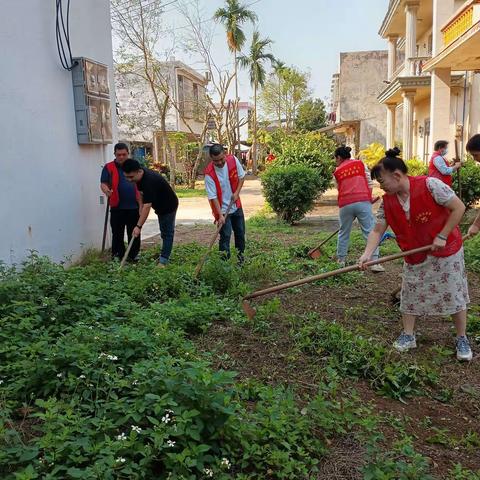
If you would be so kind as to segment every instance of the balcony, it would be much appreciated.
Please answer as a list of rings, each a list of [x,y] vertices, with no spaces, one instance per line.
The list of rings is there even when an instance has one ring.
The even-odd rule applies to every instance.
[[[476,70],[480,69],[480,0],[469,0],[457,11],[441,29],[443,36],[443,48],[439,53],[424,65],[423,70],[428,71],[437,68],[449,68],[456,71],[471,70]]]
[[[416,57],[409,59],[413,64],[414,75],[406,75],[406,68],[402,65],[396,72],[392,80],[377,98],[380,103],[387,104],[399,104],[403,102],[402,93],[409,91],[415,91],[415,104],[419,103],[430,97],[431,87],[431,73],[425,70],[425,63],[432,59],[428,56]],[[464,75],[460,74],[451,75],[451,87],[462,87]]]

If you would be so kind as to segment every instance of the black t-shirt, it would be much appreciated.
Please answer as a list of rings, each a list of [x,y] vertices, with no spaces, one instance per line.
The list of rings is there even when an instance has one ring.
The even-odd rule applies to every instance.
[[[174,212],[178,207],[178,199],[175,193],[167,181],[158,173],[143,167],[144,174],[141,180],[136,186],[143,195],[143,203],[151,203],[157,215],[161,215]]]

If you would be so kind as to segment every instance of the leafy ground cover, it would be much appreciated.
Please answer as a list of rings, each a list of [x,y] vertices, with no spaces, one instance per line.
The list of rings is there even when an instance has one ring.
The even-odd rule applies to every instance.
[[[243,269],[212,254],[198,282],[193,280],[193,270],[204,249],[191,240],[207,238],[210,226],[192,229],[187,241],[176,247],[172,263],[166,270],[154,267],[156,247],[144,251],[141,263],[118,271],[118,266],[93,257],[83,265],[67,269],[34,255],[19,269],[2,268],[0,286],[0,479],[41,479],[203,479],[450,479],[480,479],[480,369],[476,358],[470,365],[458,364],[453,357],[453,331],[447,319],[421,319],[418,351],[401,357],[389,348],[399,329],[399,312],[390,302],[390,291],[399,285],[401,264],[392,264],[385,275],[353,273],[258,300],[257,318],[248,322],[238,302],[242,294],[267,285],[336,268],[329,259],[335,245],[326,246],[324,255],[314,262],[307,257],[308,250],[330,232],[314,232],[306,222],[292,228],[265,217],[255,217],[248,224],[248,261]],[[465,246],[473,304],[478,306],[479,239]],[[480,347],[479,310],[471,309],[469,330],[476,352]],[[363,240],[355,233],[351,259],[359,254]],[[392,253],[396,248],[391,242],[383,247],[383,253]]]

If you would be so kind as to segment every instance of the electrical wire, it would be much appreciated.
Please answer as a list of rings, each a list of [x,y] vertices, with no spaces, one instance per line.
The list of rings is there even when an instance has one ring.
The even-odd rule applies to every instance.
[[[71,71],[76,64],[73,60],[71,49],[70,38],[69,20],[70,16],[70,0],[67,0],[67,4],[66,21],[65,21],[63,13],[63,7],[62,0],[56,0],[56,36],[57,50],[62,67],[66,70]]]

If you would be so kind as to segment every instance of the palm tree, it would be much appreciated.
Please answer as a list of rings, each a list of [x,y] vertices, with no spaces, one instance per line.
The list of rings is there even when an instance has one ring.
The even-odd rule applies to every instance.
[[[248,9],[245,5],[240,4],[238,0],[226,0],[226,4],[224,8],[219,8],[214,15],[215,20],[223,24],[226,30],[227,38],[227,43],[230,50],[234,55],[235,83],[235,93],[237,109],[237,142],[240,143],[240,133],[238,103],[238,89],[237,66],[237,55],[245,43],[246,37],[241,27],[245,22],[250,21],[254,24],[257,20],[257,15],[253,11]]]
[[[284,62],[276,58],[272,65],[273,70],[278,80],[278,105],[277,114],[278,124],[278,128],[282,128],[282,110],[281,106],[282,98],[282,75],[286,70],[288,68]]]
[[[249,54],[238,57],[238,60],[241,66],[249,70],[250,82],[254,90],[254,104],[253,127],[253,141],[252,145],[253,157],[253,173],[256,174],[258,162],[256,149],[257,145],[257,93],[258,87],[264,85],[266,78],[266,72],[264,64],[268,59],[272,64],[275,60],[274,56],[265,50],[272,44],[272,40],[268,38],[261,39],[259,31],[254,31],[250,48]]]

